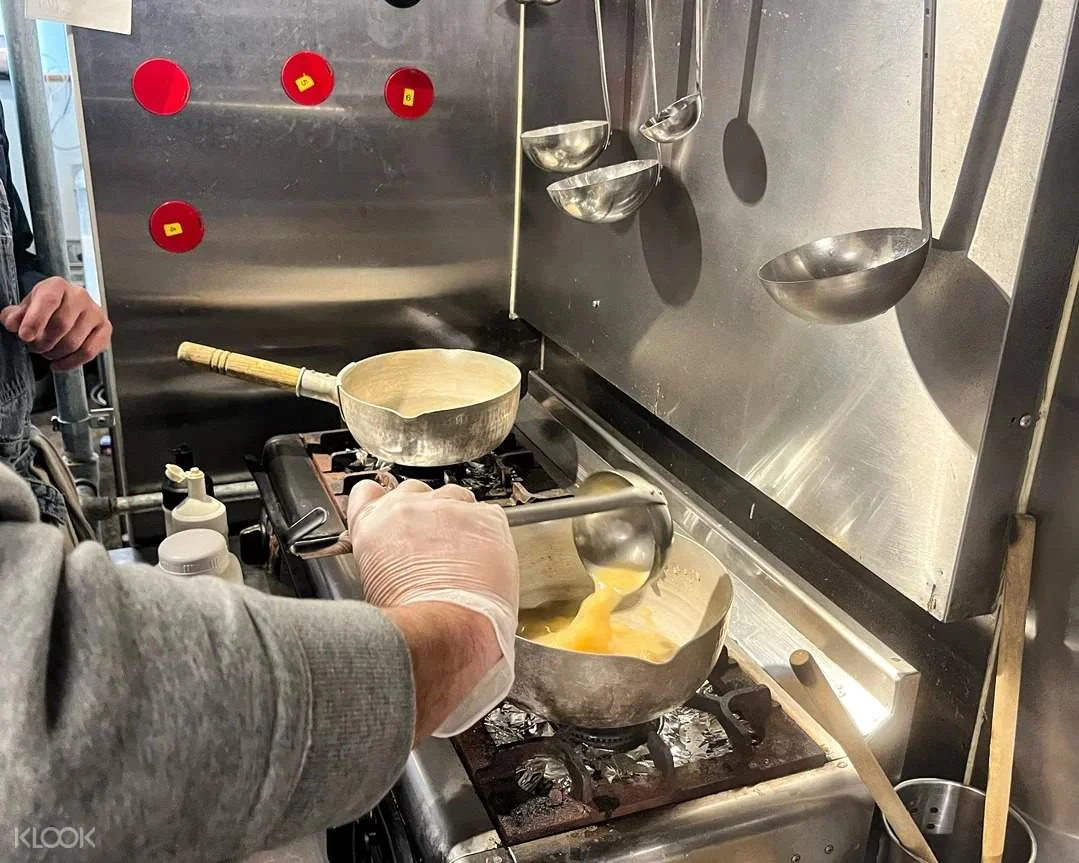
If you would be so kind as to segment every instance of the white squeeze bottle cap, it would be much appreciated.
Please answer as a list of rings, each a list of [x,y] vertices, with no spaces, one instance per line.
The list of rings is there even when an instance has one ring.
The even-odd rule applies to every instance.
[[[214,530],[227,539],[228,535],[227,509],[220,501],[207,495],[205,474],[197,467],[185,472],[188,485],[188,497],[173,509],[171,516],[172,528],[174,533],[190,529],[203,528]]]
[[[202,575],[216,576],[243,585],[242,571],[238,561],[228,550],[225,538],[218,532],[210,529],[196,528],[176,533],[168,537],[159,545],[158,552],[159,557],[158,568],[171,575],[190,577]]]

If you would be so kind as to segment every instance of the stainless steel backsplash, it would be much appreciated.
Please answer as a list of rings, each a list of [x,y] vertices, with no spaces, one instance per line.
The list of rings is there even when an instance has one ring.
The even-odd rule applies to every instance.
[[[76,30],[75,37],[106,299],[116,328],[113,342],[127,491],[156,485],[171,446],[186,440],[206,467],[222,476],[242,470],[242,457],[274,434],[341,424],[327,406],[182,367],[173,358],[178,341],[189,339],[329,371],[374,352],[416,346],[475,347],[508,354],[529,366],[537,344],[525,331],[511,330],[506,315],[512,211],[516,16],[492,3],[450,4],[428,0],[405,10],[383,1],[298,3],[277,0],[174,3],[146,0],[135,5],[132,37]],[[192,82],[191,102],[175,117],[152,116],[132,99],[130,76],[142,59],[167,56],[184,66]],[[202,210],[207,238],[194,252],[173,256],[154,245],[147,232],[147,217],[160,202],[186,199]],[[300,49],[319,50],[335,68],[335,92],[321,105],[306,108],[289,101],[279,83],[283,60]],[[394,117],[383,102],[383,83],[395,67],[419,66],[433,78],[437,98],[430,113],[414,122]]]
[[[1022,278],[1027,221],[1034,193],[1052,178],[1038,176],[1074,5],[941,0],[938,25],[934,224],[951,252],[935,250],[925,276],[897,309],[869,322],[843,326],[811,325],[786,313],[759,287],[758,266],[787,249],[822,236],[870,227],[917,225],[917,135],[923,7],[920,2],[705,1],[705,118],[688,139],[663,149],[664,179],[634,218],[605,227],[572,221],[549,202],[544,187],[557,178],[526,164],[517,310],[526,320],[932,614],[945,620],[985,612],[993,602],[1006,514],[1011,507],[1031,432],[1020,417],[1033,412],[1071,262],[1060,265],[1060,281]],[[565,2],[528,11],[524,128],[602,116],[591,3]],[[635,130],[652,109],[644,0],[604,0],[608,65],[617,132],[598,165],[656,153]],[[655,0],[660,105],[685,92],[692,73],[692,0]]]

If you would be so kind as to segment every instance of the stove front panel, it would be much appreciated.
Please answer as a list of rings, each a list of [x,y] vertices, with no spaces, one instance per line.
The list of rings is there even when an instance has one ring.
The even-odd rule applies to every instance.
[[[514,863],[692,863],[761,863],[765,861],[808,863],[864,863],[873,804],[846,762],[837,762],[805,774],[774,780],[766,783],[515,846],[512,850]],[[494,863],[494,853],[474,862]]]

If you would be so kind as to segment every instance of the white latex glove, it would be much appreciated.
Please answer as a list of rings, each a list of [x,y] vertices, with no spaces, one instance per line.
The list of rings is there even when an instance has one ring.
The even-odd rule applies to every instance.
[[[514,677],[514,643],[518,611],[518,558],[506,517],[500,506],[476,503],[472,492],[451,484],[434,491],[418,480],[407,480],[391,492],[369,479],[356,485],[350,495],[347,517],[353,552],[359,565],[366,601],[380,607],[397,607],[419,602],[443,602],[455,604],[484,615],[491,623],[503,655],[459,706],[434,733],[438,737],[452,737],[470,727],[507,697]]]

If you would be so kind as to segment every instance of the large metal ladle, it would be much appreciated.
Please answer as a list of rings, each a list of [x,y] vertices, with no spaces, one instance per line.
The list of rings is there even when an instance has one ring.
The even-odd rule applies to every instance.
[[[571,173],[581,170],[596,159],[609,145],[612,134],[612,118],[606,71],[605,51],[600,0],[594,0],[595,21],[597,33],[597,51],[600,68],[600,76],[605,115],[605,121],[586,120],[551,126],[523,132],[520,137],[520,144],[525,154],[533,164],[545,171],[559,173]],[[543,6],[554,4],[540,0]]]
[[[888,311],[908,293],[920,276],[928,256],[932,235],[930,207],[936,0],[924,0],[923,54],[919,149],[919,175],[918,188],[922,228],[879,228],[830,237],[806,244],[778,256],[761,267],[757,275],[769,295],[788,312],[811,322],[837,324],[863,321]]]
[[[643,204],[661,179],[660,146],[656,144],[656,158],[633,160],[592,170],[553,183],[547,187],[548,194],[554,204],[571,217],[590,223],[608,223],[622,220],[636,212]],[[653,13],[652,0],[647,0],[646,5],[650,52],[653,110],[658,111]],[[599,0],[596,0],[597,26],[602,26],[599,14]]]
[[[702,0],[694,1],[695,85],[694,90],[648,118],[640,127],[640,131],[643,136],[657,144],[671,143],[679,140],[689,134],[698,124],[703,114],[703,53]]]
[[[593,473],[582,481],[573,497],[538,502],[505,508],[508,523],[513,527],[572,518],[573,539],[581,561],[590,574],[607,568],[641,573],[643,584],[660,574],[674,535],[673,523],[665,496],[661,491],[637,475],[625,471],[601,470]],[[328,519],[324,508],[316,508],[291,526],[284,541],[292,554],[309,558],[332,556],[351,552],[352,545],[347,533],[309,538]]]

